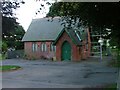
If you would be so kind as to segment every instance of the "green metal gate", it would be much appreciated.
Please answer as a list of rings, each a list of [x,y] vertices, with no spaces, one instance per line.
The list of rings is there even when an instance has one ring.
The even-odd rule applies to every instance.
[[[71,44],[70,46],[69,42],[65,41],[62,46],[62,60],[71,60]]]

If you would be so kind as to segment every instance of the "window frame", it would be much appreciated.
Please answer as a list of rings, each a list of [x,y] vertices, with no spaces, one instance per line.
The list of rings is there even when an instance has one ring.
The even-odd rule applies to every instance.
[[[52,52],[56,52],[56,46],[53,45],[53,41],[50,45],[50,51]]]
[[[47,47],[46,42],[42,42],[41,45],[41,50],[42,52],[46,52],[47,51]]]
[[[38,48],[38,46],[36,42],[32,42],[32,52],[37,52]]]

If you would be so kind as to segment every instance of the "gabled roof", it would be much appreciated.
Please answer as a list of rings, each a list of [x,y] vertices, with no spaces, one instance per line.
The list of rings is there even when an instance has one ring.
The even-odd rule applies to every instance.
[[[82,40],[85,40],[87,36],[87,33],[85,29],[83,34],[80,29],[63,29],[56,39],[54,43],[54,46],[65,31],[69,36],[74,44],[78,45],[82,45],[82,42],[81,44]]]
[[[69,28],[69,29],[64,27],[62,24],[62,21],[59,20],[62,18],[58,17],[55,17],[54,19],[53,17],[53,21],[51,18],[49,18],[33,19],[29,27],[22,40],[23,42],[28,41],[55,41],[54,44],[56,44],[59,38],[60,38],[64,31],[67,33],[73,42],[73,43],[77,45],[81,45],[81,41],[85,39],[86,39],[87,33],[83,29],[83,27],[81,31],[81,29],[77,29],[73,28],[75,29]]]
[[[29,27],[22,40],[23,41],[50,41],[48,40],[53,41],[54,41],[60,32],[63,30],[64,26],[62,25],[61,24],[60,19],[59,21],[60,17],[55,17],[55,19],[54,17],[52,21],[50,18],[33,19]]]

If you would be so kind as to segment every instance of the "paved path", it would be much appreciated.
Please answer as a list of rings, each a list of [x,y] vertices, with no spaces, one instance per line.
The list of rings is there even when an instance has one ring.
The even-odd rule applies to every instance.
[[[28,61],[30,60],[14,59],[5,60],[1,63],[4,65],[18,65],[22,67],[22,69],[20,70],[15,71],[11,72],[4,72],[2,75],[3,81],[2,79],[3,87],[4,88],[76,88],[95,87],[100,87],[107,84],[111,84],[117,82],[118,76],[117,69],[115,68],[105,66],[110,59],[111,58],[104,58],[103,62],[102,60],[101,62],[99,58],[93,57],[95,58],[90,58],[86,61],[76,62],[55,62],[44,60]]]

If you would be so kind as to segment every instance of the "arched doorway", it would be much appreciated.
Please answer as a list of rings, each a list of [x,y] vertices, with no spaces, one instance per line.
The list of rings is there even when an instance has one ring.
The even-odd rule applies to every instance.
[[[62,50],[62,60],[71,60],[71,46],[69,42],[65,41],[64,43],[63,41]]]

